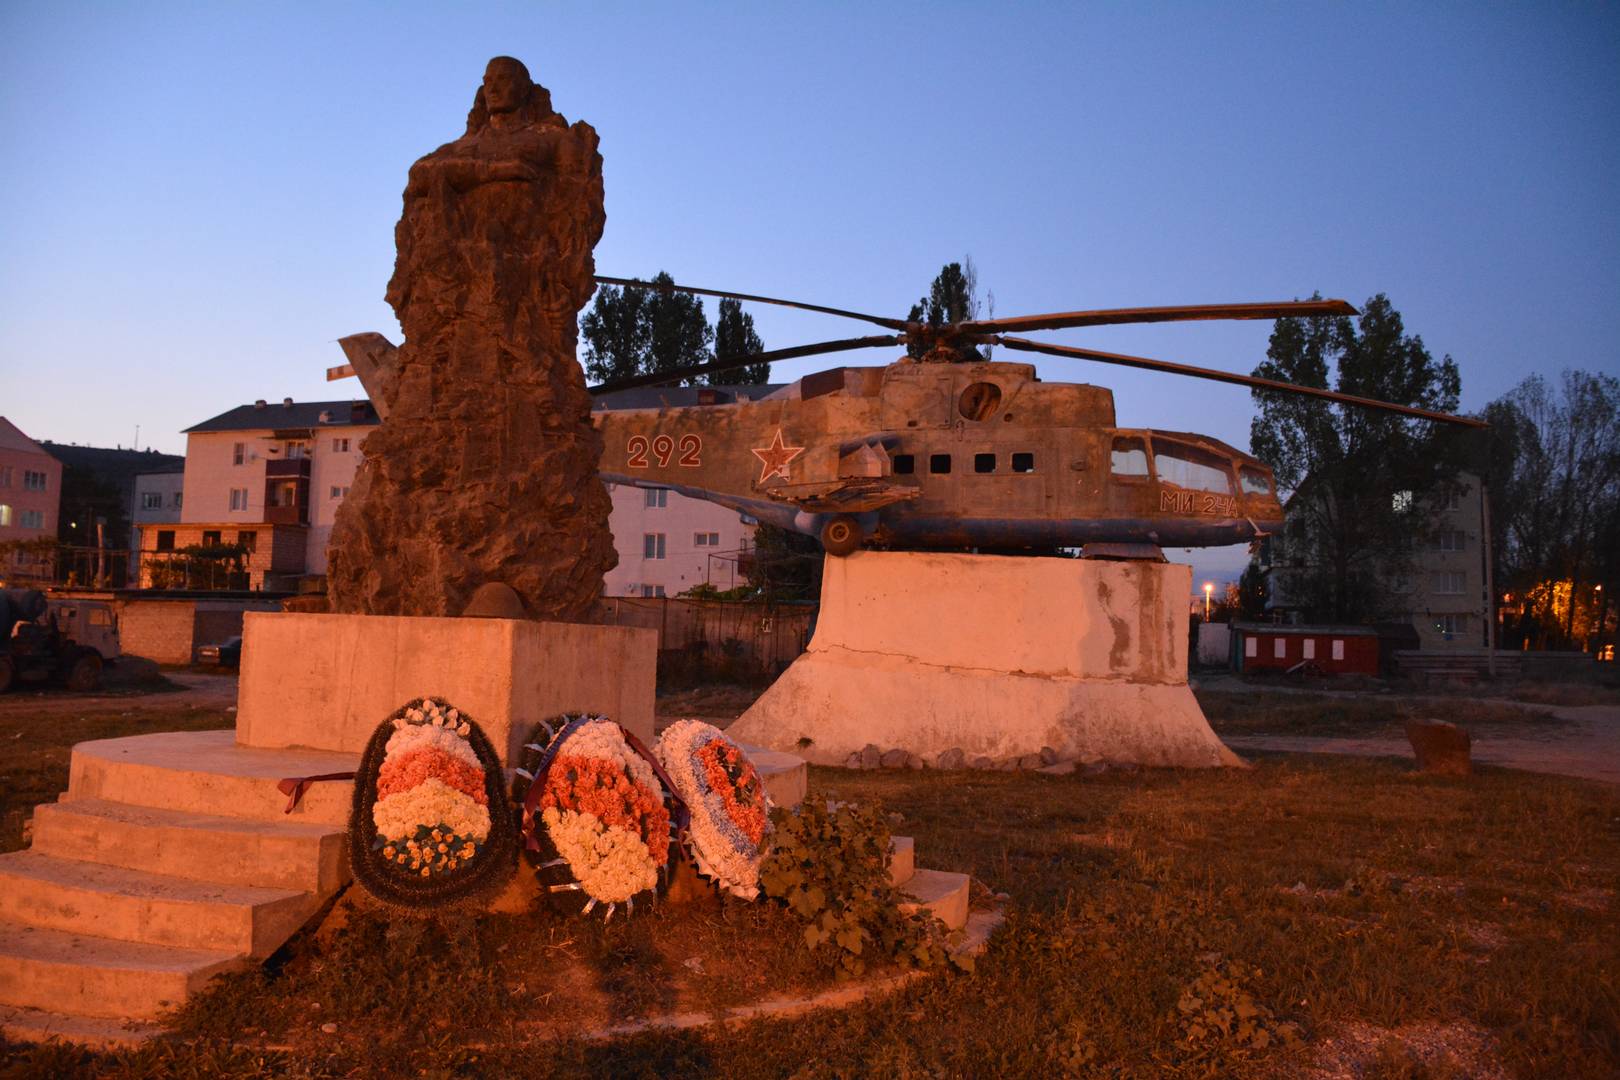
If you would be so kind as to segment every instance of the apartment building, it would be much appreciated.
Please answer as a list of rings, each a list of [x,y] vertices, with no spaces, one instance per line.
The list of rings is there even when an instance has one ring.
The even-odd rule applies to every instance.
[[[276,405],[262,400],[230,410],[185,430],[187,445],[178,521],[141,530],[142,585],[154,585],[153,567],[163,565],[162,553],[234,545],[244,548],[242,587],[253,589],[292,589],[300,576],[325,573],[327,543],[338,507],[350,488],[361,458],[360,443],[381,421],[366,400],[294,403],[289,397]]]
[[[0,546],[0,580],[31,576],[50,564],[48,557],[16,548],[15,543],[56,538],[58,532],[62,465],[41,446],[4,417],[0,415]]]

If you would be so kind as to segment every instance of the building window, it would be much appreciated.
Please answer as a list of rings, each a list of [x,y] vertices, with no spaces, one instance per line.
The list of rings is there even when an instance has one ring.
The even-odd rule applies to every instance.
[[[10,526],[12,523],[12,509],[10,505],[6,504],[0,504],[0,526]]]
[[[256,531],[244,530],[237,533],[237,544],[243,548],[246,552],[251,553],[256,551],[256,543],[257,535]]]
[[[307,455],[308,448],[306,443],[301,441],[290,441],[285,444],[285,458],[288,460],[298,460],[303,458]]]
[[[1435,629],[1441,633],[1446,641],[1450,641],[1463,632],[1467,616],[1458,614],[1446,614],[1433,617]]]
[[[233,446],[233,465],[239,466],[245,464],[246,454],[246,445],[242,442],[236,442]]]
[[[1432,591],[1437,594],[1446,595],[1460,595],[1466,592],[1466,573],[1458,571],[1449,571],[1432,574]]]
[[[13,482],[13,466],[0,466],[0,487],[11,487]]]
[[[350,451],[350,439],[346,438],[333,438],[332,443],[332,448],[334,452],[345,453]]]
[[[930,472],[934,474],[949,474],[951,470],[951,454],[934,454],[930,456],[929,463]]]
[[[892,462],[893,473],[897,475],[910,475],[915,473],[915,459],[913,454],[900,454],[894,456]]]
[[[155,551],[173,551],[175,548],[175,530],[159,530],[156,535]]]
[[[1392,509],[1398,513],[1404,513],[1411,509],[1413,501],[1413,492],[1409,490],[1403,490],[1392,493]]]
[[[175,492],[173,496],[173,505],[174,509],[179,510],[182,506],[182,492]]]
[[[44,529],[45,525],[43,510],[21,510],[19,524],[24,528]]]
[[[296,507],[298,503],[298,482],[294,480],[278,481],[267,488],[269,506],[280,508]]]
[[[335,500],[345,498],[349,494],[350,487],[334,485],[330,487],[330,499]]]
[[[1343,639],[1333,639],[1331,645],[1331,656],[1334,661],[1343,661],[1345,653]]]
[[[1286,658],[1286,651],[1287,639],[1282,637],[1278,637],[1274,639],[1274,659],[1282,659]]]
[[[666,555],[666,535],[661,533],[654,534],[644,534],[644,559],[664,559]]]
[[[1462,490],[1455,486],[1448,486],[1443,493],[1440,500],[1440,509],[1447,511],[1455,511],[1460,510]]]
[[[1459,530],[1442,530],[1437,537],[1436,545],[1440,552],[1463,552],[1466,548],[1466,534]]]
[[[645,490],[645,508],[663,508],[667,506],[668,490],[661,488],[650,488]]]
[[[704,546],[715,547],[719,546],[719,532],[698,532],[694,534],[694,545],[700,547]]]
[[[202,534],[202,545],[206,547],[216,547],[221,546],[222,540],[222,535],[220,531],[214,530],[205,530]]]
[[[229,507],[231,511],[244,511],[248,509],[247,495],[248,493],[246,488],[234,488],[230,490],[230,498]]]
[[[142,508],[145,510],[161,510],[163,503],[163,497],[161,492],[145,492],[142,496]]]
[[[24,470],[24,490],[44,492],[47,488],[47,475],[44,471]]]
[[[1315,660],[1315,642],[1313,638],[1305,638],[1302,642],[1302,658],[1306,660]]]
[[[643,598],[662,598],[666,596],[664,586],[660,585],[641,585],[641,594]]]
[[[1251,635],[1245,638],[1245,650],[1244,654],[1246,658],[1257,658],[1257,639]]]

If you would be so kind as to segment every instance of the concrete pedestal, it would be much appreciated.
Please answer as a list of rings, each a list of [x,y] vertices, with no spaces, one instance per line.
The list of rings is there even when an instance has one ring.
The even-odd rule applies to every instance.
[[[1240,762],[1212,732],[1186,682],[1190,567],[1172,564],[907,552],[859,552],[826,561],[820,612],[811,646],[727,733],[736,740],[796,753],[820,764],[838,764],[868,744],[910,750],[928,760],[951,748],[999,760],[1052,747],[1061,758],[1175,766],[1213,766]]]
[[[618,721],[649,745],[653,739],[657,633],[648,629],[521,620],[250,612],[245,618],[236,739],[240,746],[277,749],[291,747],[360,753],[376,725],[406,701],[425,695],[447,700],[474,717],[506,764],[515,764],[536,722],[570,712],[597,712]]]

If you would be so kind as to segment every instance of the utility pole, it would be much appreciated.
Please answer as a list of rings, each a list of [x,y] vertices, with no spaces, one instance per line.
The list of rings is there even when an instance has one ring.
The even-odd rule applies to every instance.
[[[1496,607],[1494,593],[1492,536],[1488,486],[1482,474],[1480,481],[1480,491],[1482,522],[1482,546],[1484,561],[1483,571],[1485,594],[1487,665],[1487,676],[1494,681],[1496,675]]]

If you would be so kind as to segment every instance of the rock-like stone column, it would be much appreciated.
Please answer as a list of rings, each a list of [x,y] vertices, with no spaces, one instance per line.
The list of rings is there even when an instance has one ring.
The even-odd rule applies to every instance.
[[[531,618],[580,620],[601,590],[603,574],[617,562],[608,522],[611,501],[597,475],[602,443],[590,420],[591,403],[576,356],[577,313],[593,293],[594,249],[605,223],[599,138],[586,122],[568,125],[519,61],[502,56],[490,62],[462,137],[418,160],[411,169],[396,234],[397,261],[387,294],[407,337],[388,385],[385,422],[364,443],[364,463],[336,519],[329,548],[328,588],[334,612],[405,615],[459,615],[479,586],[501,582],[515,590]]]

